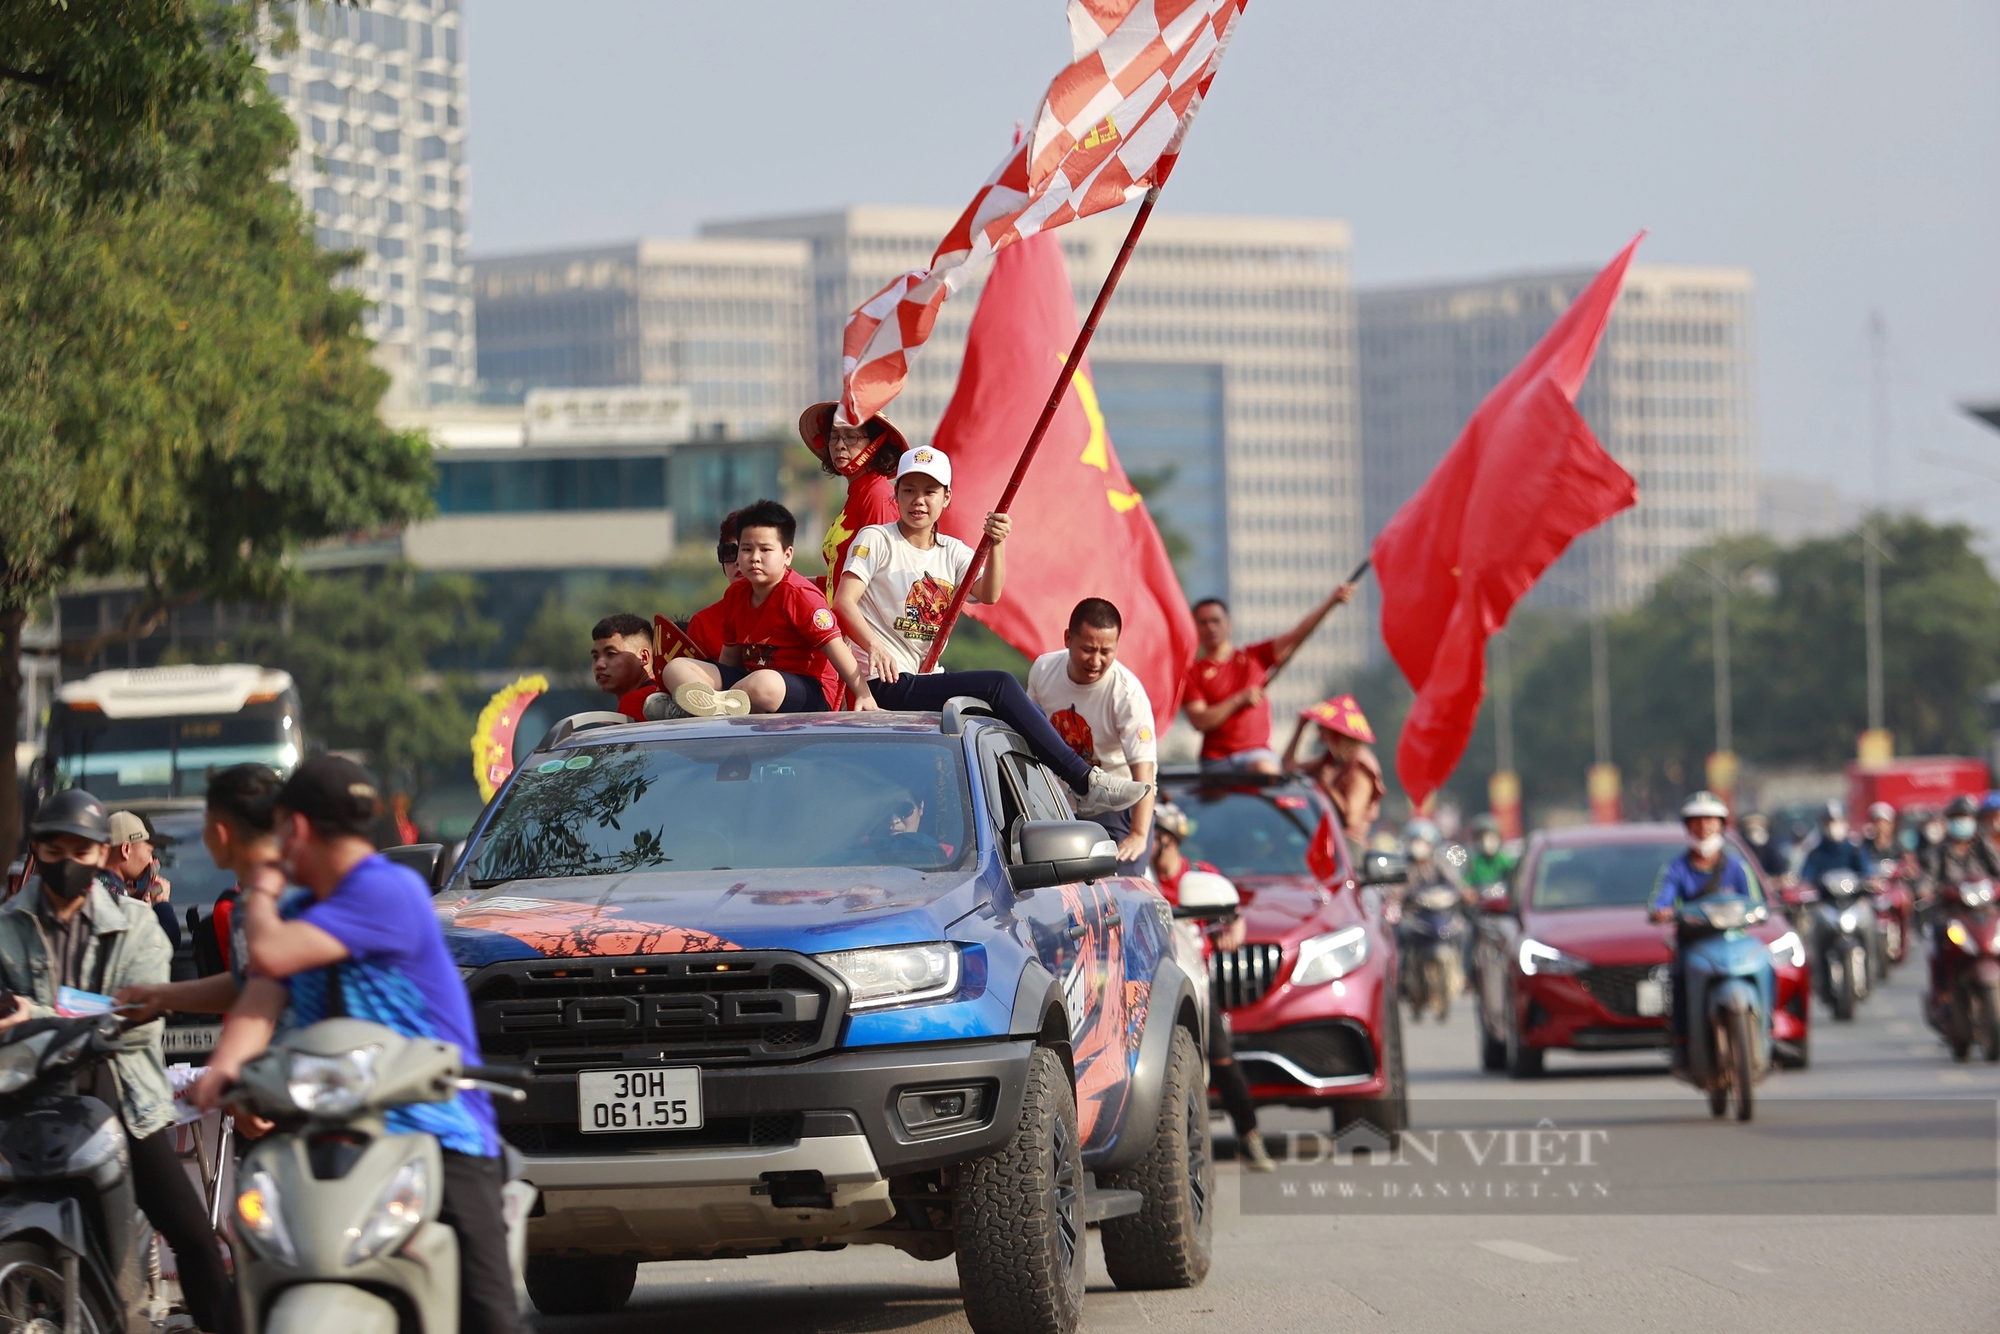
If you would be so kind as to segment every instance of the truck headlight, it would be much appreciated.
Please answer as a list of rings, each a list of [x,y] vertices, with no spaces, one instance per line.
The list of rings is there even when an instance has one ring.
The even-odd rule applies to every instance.
[[[429,1206],[430,1176],[425,1160],[415,1159],[404,1164],[396,1173],[364,1223],[354,1234],[345,1256],[345,1264],[354,1266],[400,1246],[423,1221]]]
[[[294,1052],[289,1058],[287,1092],[296,1107],[310,1115],[334,1119],[350,1115],[362,1108],[376,1081],[373,1066],[381,1051],[380,1046],[370,1045],[332,1056],[320,1056]]]
[[[1796,932],[1788,930],[1769,944],[1768,949],[1774,963],[1788,963],[1795,968],[1805,965],[1807,955],[1802,940]]]
[[[954,944],[934,943],[841,951],[815,956],[839,975],[849,986],[851,1012],[911,1004],[941,999],[957,993],[960,976],[959,950]]]
[[[1328,983],[1346,976],[1360,966],[1367,959],[1369,944],[1365,927],[1355,925],[1333,932],[1312,937],[1301,943],[1291,981],[1294,985],[1307,986]]]
[[[1529,937],[1524,937],[1520,943],[1517,956],[1520,969],[1524,975],[1532,976],[1540,974],[1573,975],[1589,969],[1592,965],[1586,960],[1568,954],[1554,947]]]
[[[275,1180],[265,1171],[260,1169],[252,1173],[247,1188],[240,1192],[237,1203],[238,1221],[261,1248],[286,1265],[296,1268],[298,1261],[296,1250],[285,1225]]]

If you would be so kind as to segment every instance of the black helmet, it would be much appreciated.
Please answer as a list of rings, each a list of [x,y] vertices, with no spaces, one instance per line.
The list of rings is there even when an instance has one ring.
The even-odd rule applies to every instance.
[[[1978,804],[1971,796],[1961,795],[1953,798],[1946,808],[1945,815],[1949,818],[1976,816],[1978,812]]]
[[[95,843],[108,845],[111,841],[110,821],[104,806],[96,796],[81,788],[70,788],[53,794],[41,804],[29,827],[30,838],[62,833],[75,835]]]

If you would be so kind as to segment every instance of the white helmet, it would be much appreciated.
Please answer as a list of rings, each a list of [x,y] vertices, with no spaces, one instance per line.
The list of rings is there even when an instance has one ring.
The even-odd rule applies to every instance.
[[[1683,822],[1692,819],[1710,817],[1727,820],[1729,813],[1728,807],[1711,791],[1705,789],[1696,792],[1687,799],[1680,811],[1680,817]]]

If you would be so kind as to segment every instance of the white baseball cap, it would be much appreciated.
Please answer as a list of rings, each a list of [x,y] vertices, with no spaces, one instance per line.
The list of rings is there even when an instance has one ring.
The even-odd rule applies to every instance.
[[[949,488],[953,482],[950,458],[942,451],[930,446],[922,446],[904,451],[899,461],[895,475],[898,482],[908,474],[917,473],[931,477],[942,486]]]

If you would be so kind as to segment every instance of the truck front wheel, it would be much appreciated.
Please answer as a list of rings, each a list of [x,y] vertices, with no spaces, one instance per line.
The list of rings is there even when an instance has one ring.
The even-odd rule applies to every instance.
[[[1063,1063],[1054,1051],[1039,1047],[1033,1052],[1020,1121],[1013,1136],[999,1151],[969,1164],[961,1171],[955,1192],[956,1258],[966,1316],[975,1334],[1074,1334],[1081,1321],[1086,1263],[1082,1189],[1084,1177],[1074,1095]]]
[[[1176,1029],[1165,1075],[1152,1140],[1144,1158],[1127,1171],[1107,1175],[1101,1184],[1110,1189],[1139,1190],[1146,1202],[1138,1215],[1106,1220],[1099,1227],[1106,1267],[1114,1283],[1122,1290],[1188,1288],[1203,1282],[1211,1264],[1213,1172],[1206,1091],[1200,1057],[1193,1038],[1185,1029]]]
[[[637,1261],[633,1259],[530,1256],[527,1262],[524,1279],[530,1297],[539,1312],[549,1315],[605,1314],[623,1309],[635,1285]]]

